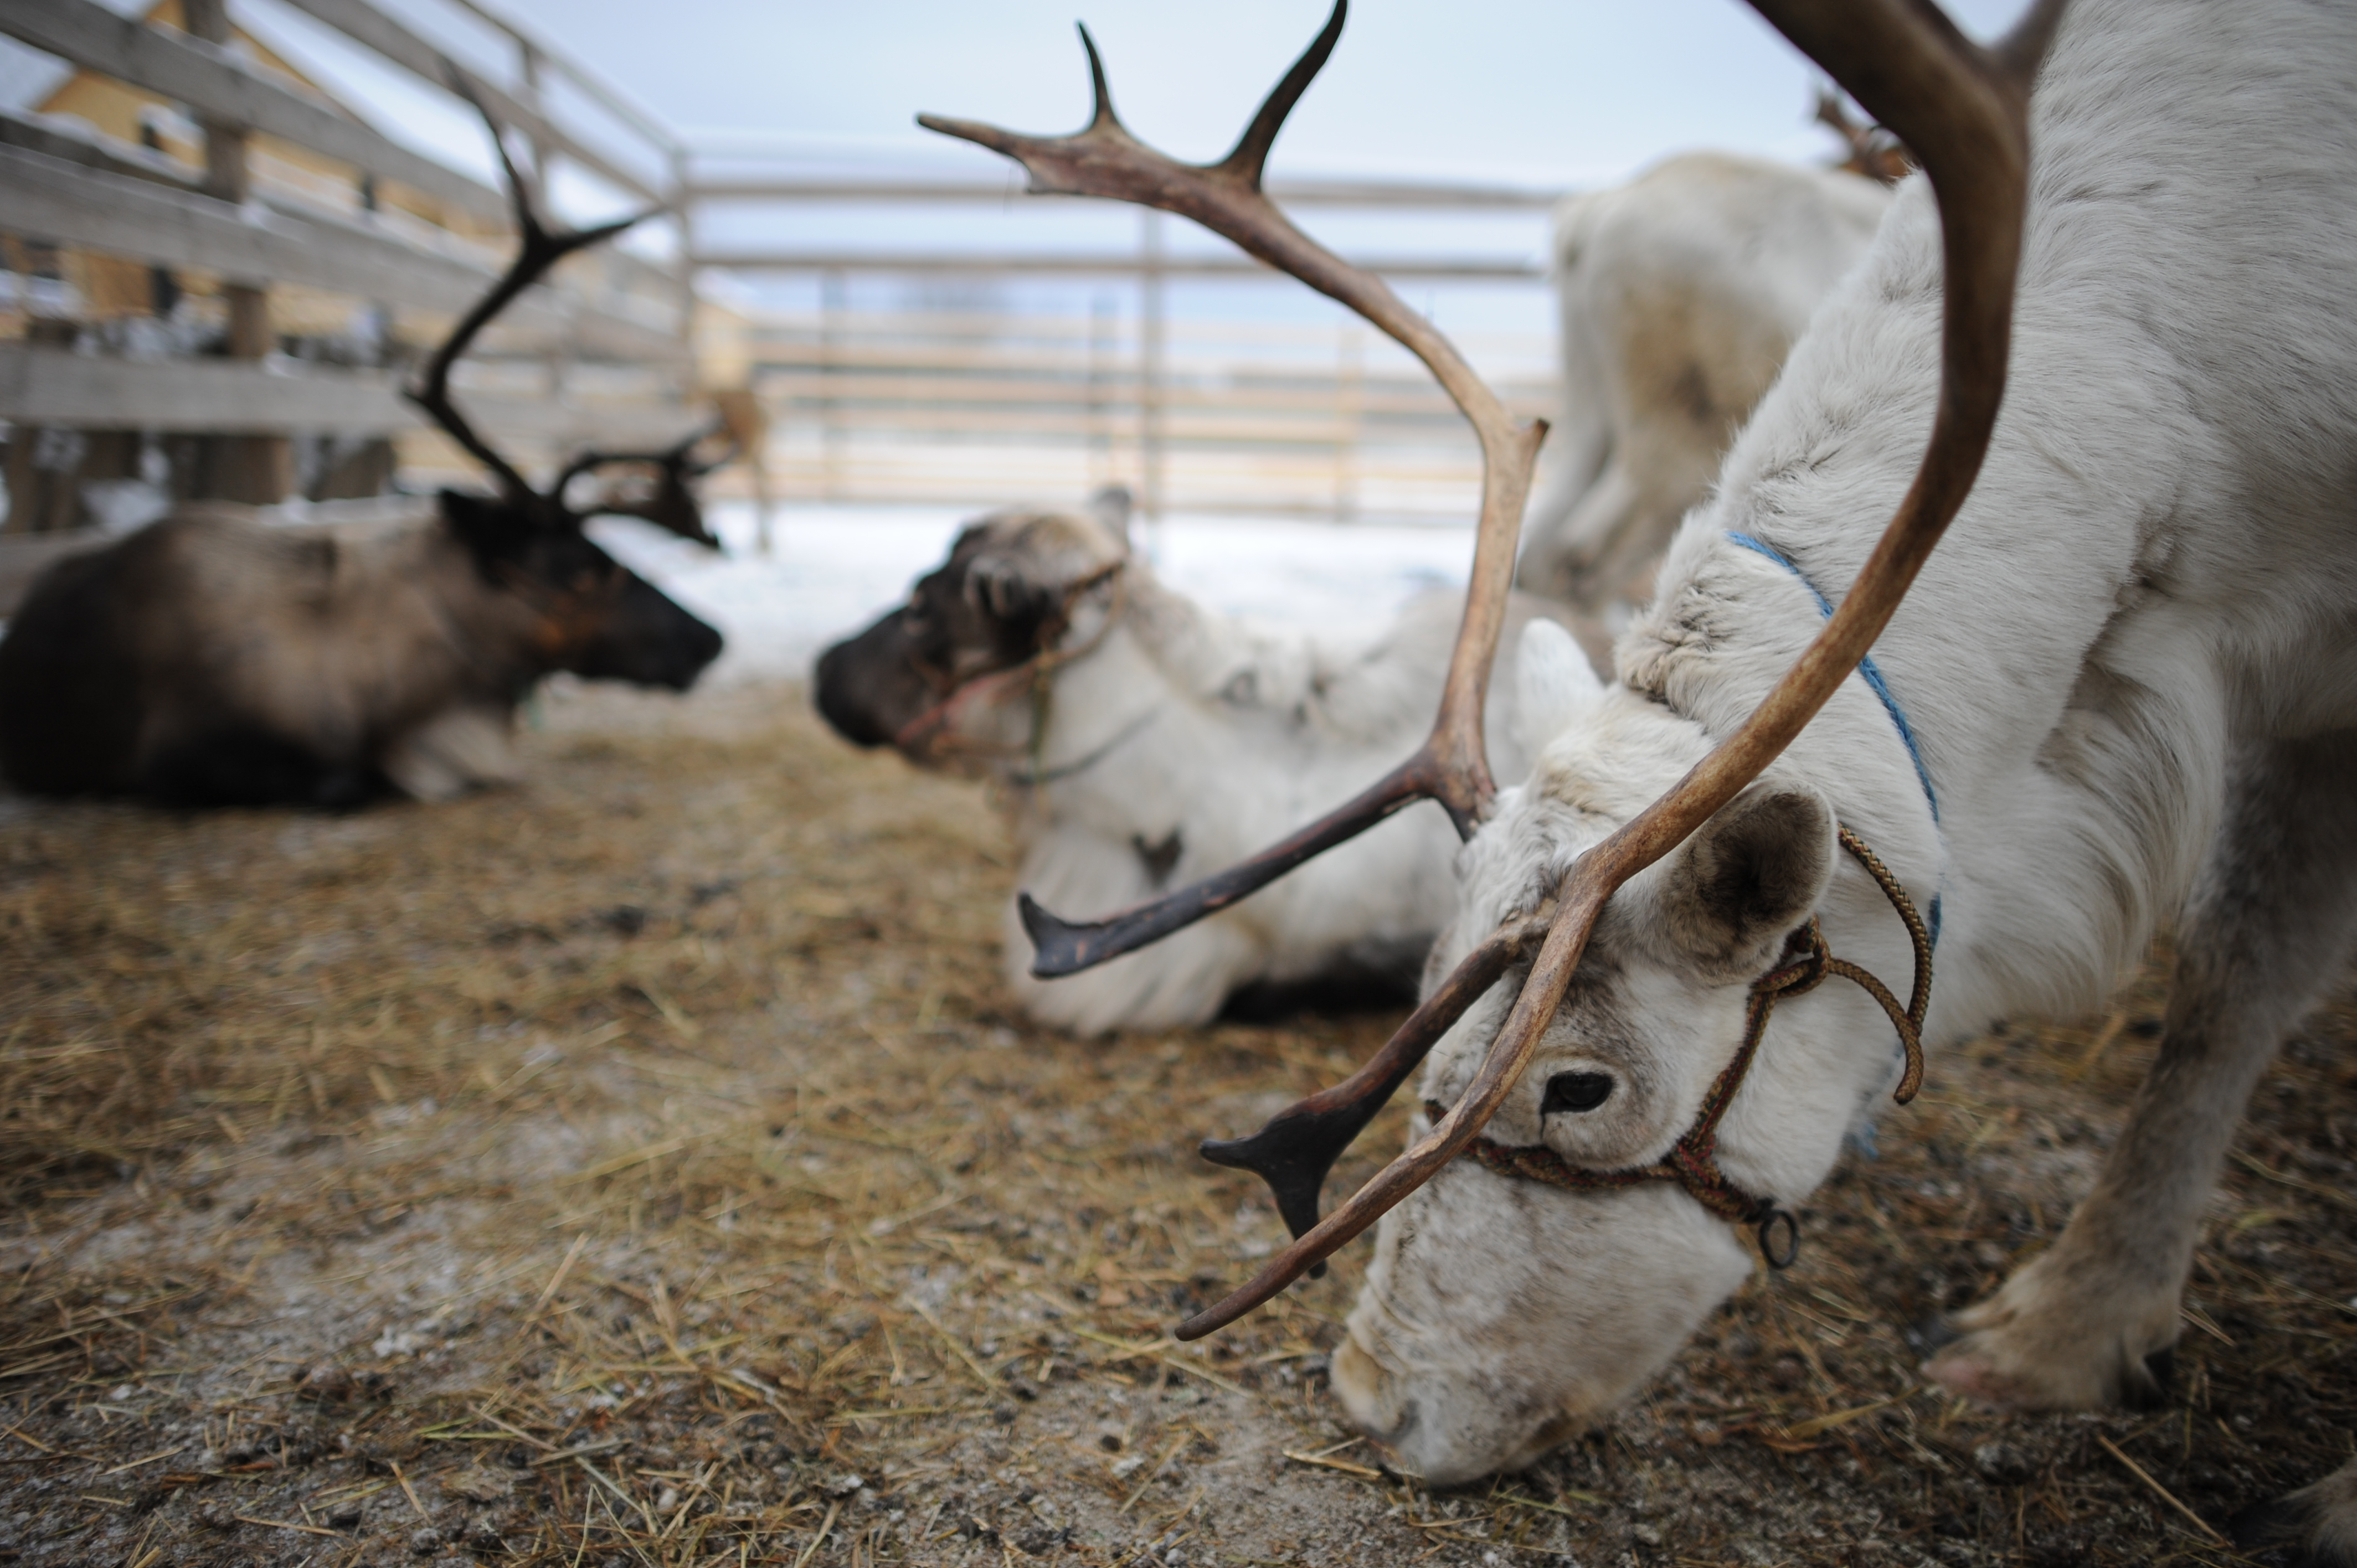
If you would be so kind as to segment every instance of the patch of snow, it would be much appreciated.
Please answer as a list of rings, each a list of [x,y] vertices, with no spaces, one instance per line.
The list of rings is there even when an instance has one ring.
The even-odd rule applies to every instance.
[[[805,676],[817,653],[905,599],[912,582],[942,563],[959,530],[982,509],[790,506],[774,510],[772,555],[756,553],[756,518],[748,503],[719,503],[706,519],[727,548],[718,555],[631,519],[599,519],[591,532],[612,553],[724,632],[728,647],[706,680],[717,682]],[[1146,532],[1144,551],[1165,583],[1221,613],[1343,636],[1371,634],[1389,624],[1411,598],[1437,585],[1462,585],[1470,564],[1469,529],[1367,524],[1336,525],[1292,520],[1180,516]]]

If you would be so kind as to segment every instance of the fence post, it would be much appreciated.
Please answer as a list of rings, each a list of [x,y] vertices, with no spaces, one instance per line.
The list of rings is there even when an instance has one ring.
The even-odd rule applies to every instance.
[[[199,473],[192,489],[198,497],[274,505],[294,490],[291,443],[283,435],[223,435],[204,438],[196,444]],[[241,206],[250,196],[248,127],[208,117],[203,122],[206,143],[206,194]],[[222,289],[228,316],[227,351],[231,360],[264,360],[275,348],[268,296],[264,289],[231,283]],[[225,0],[184,0],[183,14],[190,36],[224,48],[232,40]]]
[[[834,390],[845,288],[845,275],[840,269],[829,269],[822,276],[820,363],[821,374],[821,489],[823,499],[832,501],[840,499],[842,457],[840,450],[842,435]]]
[[[543,52],[529,40],[516,38],[519,97],[544,124],[549,111],[544,95],[544,74]],[[576,355],[571,332],[560,333],[542,357],[542,367],[547,381],[547,399],[552,405],[562,405],[566,398]],[[552,163],[556,150],[548,138],[534,128],[526,130],[543,210],[554,220],[553,209],[549,208]],[[552,467],[560,473],[567,454],[560,450],[551,452]],[[577,258],[569,264],[577,281],[588,268]]]
[[[1164,466],[1166,364],[1165,257],[1162,213],[1150,209],[1141,212],[1141,300],[1139,414],[1140,418],[1141,510],[1149,528],[1158,529],[1165,503]]]
[[[1087,334],[1087,393],[1084,440],[1088,486],[1092,489],[1118,478],[1114,454],[1114,435],[1106,390],[1108,369],[1117,350],[1114,299],[1103,293],[1092,294]]]
[[[1365,330],[1353,322],[1339,328],[1336,383],[1336,424],[1333,509],[1336,522],[1355,521],[1359,510],[1358,475],[1364,406]]]

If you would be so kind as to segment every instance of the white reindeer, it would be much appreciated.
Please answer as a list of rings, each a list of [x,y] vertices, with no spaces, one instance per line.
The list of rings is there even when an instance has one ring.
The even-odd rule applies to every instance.
[[[1620,186],[1570,197],[1557,207],[1553,238],[1562,388],[1541,488],[1525,516],[1518,585],[1598,614],[1652,597],[1652,570],[1686,510],[1703,499],[1733,435],[1770,385],[1820,302],[1865,252],[1891,199],[1886,187],[1864,177],[1713,152],[1674,156]]]
[[[2291,1],[2088,0],[2041,0],[2014,38],[1980,51],[1921,3],[1754,0],[1923,159],[1861,267],[1821,312],[1670,553],[1657,602],[1618,647],[1616,685],[1590,689],[1564,660],[1548,703],[1563,724],[1522,786],[1499,795],[1464,857],[1458,919],[1436,951],[1427,1003],[1361,1072],[1215,1155],[1267,1173],[1301,1229],[1301,1163],[1351,1133],[1437,1036],[1411,1148],[1181,1337],[1232,1322],[1381,1215],[1378,1252],[1333,1369],[1353,1418],[1435,1482],[1517,1466],[1608,1413],[1660,1367],[1752,1265],[1722,1213],[1758,1219],[1764,1249],[1887,1092],[1911,1093],[1921,1042],[1953,1044],[2003,1016],[2096,1006],[2168,920],[2180,952],[2159,1058],[2093,1190],[2053,1248],[2018,1272],[1928,1369],[1947,1388],[2001,1406],[2072,1409],[2134,1395],[2173,1337],[2201,1213],[2253,1082],[2357,939],[2357,538],[2350,473],[2357,406],[2357,10]],[[1339,32],[1340,12],[1224,163],[1190,170],[1119,134],[1110,112],[1063,141],[943,125],[1022,158],[1044,188],[1125,197],[1184,210],[1409,337],[1383,295],[1294,232],[1257,193],[1259,160]],[[2259,1514],[2249,1533],[2309,1564],[2357,1563],[2357,1463]],[[1038,919],[1042,963],[1089,963],[1293,864],[1270,853],[1217,884],[1087,927]],[[1414,787],[1481,820],[1488,780],[1464,741],[1480,692],[1451,685],[1423,779],[1394,779],[1325,827],[1326,843]],[[1512,502],[1531,446],[1448,354],[1425,353],[1481,433],[1495,499]],[[1486,585],[1512,516],[1486,506],[1473,577]],[[1477,590],[1458,658],[1481,656],[1496,624]],[[1919,982],[1906,1009],[1865,987],[1914,961]],[[2029,127],[2021,104],[2050,37]]]
[[[1323,810],[1410,748],[1440,689],[1462,596],[1423,595],[1378,639],[1346,641],[1219,616],[1164,585],[1128,549],[1115,506],[1113,516],[1027,510],[993,513],[964,531],[944,565],[918,583],[908,603],[823,655],[813,680],[816,704],[838,731],[859,745],[893,744],[918,765],[980,772],[993,783],[1019,847],[1021,886],[1063,909],[1115,909],[1231,861]],[[1405,996],[1454,899],[1455,836],[1437,812],[1405,816],[1318,863],[1284,888],[1069,983],[1044,983],[1028,973],[1029,948],[1012,901],[1006,913],[1006,982],[1030,1016],[1082,1035],[1196,1026],[1294,985],[1338,983]],[[1510,719],[1492,725],[1491,744],[1527,762]]]
[[[1999,1018],[2099,1005],[2163,923],[2175,923],[2179,957],[2160,1058],[2097,1185],[2058,1242],[1975,1310],[1929,1371],[1956,1392],[2018,1409],[2093,1407],[2149,1391],[2147,1359],[2171,1345],[2200,1219],[2241,1107],[2282,1038],[2339,971],[2357,929],[2357,543],[2348,467],[2357,432],[2357,15],[2279,2],[2219,9],[2183,0],[2077,0],[2040,79],[2032,124],[2036,159],[2007,402],[1977,489],[1872,655],[1895,707],[1854,678],[1760,783],[1613,899],[1562,1011],[1487,1136],[1598,1171],[1644,1165],[1687,1129],[1742,1032],[1747,993],[1797,922],[1815,913],[1831,950],[1891,979],[1908,970],[1907,935],[1873,882],[1835,850],[1834,822],[1852,827],[1942,922],[1926,1045],[1967,1039]],[[1618,685],[1563,698],[1577,714],[1472,844],[1444,963],[1551,886],[1577,855],[1668,786],[1738,722],[1818,628],[1818,589],[1849,582],[1910,471],[1932,411],[1942,274],[1934,206],[1920,180],[1906,188],[1867,264],[1823,311],[1664,564],[1660,597],[1617,649]],[[1334,1381],[1353,1417],[1437,1481],[1520,1466],[1633,1393],[1751,1268],[1742,1239],[1671,1183],[1609,1193],[1557,1190],[1459,1160],[1387,1216]],[[1898,1074],[1890,1024],[1858,990],[1832,983],[1781,1007],[1718,1133],[1717,1166],[1743,1190],[1796,1201],[1825,1177],[1847,1129],[1872,1116]],[[1505,1009],[1495,996],[1465,1016],[1427,1064],[1422,1098],[1446,1107],[1460,1094]],[[2323,1562],[2357,1554],[2357,1469],[2303,1498],[2295,1528]]]

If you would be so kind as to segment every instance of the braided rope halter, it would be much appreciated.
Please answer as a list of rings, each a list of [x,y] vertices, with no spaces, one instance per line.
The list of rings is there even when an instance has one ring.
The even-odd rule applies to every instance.
[[[1908,929],[1914,952],[1914,976],[1909,1003],[1902,1008],[1889,989],[1866,969],[1830,954],[1816,917],[1790,935],[1776,967],[1752,983],[1748,994],[1745,1033],[1734,1056],[1714,1082],[1694,1122],[1659,1161],[1641,1166],[1602,1172],[1577,1166],[1545,1145],[1505,1145],[1480,1136],[1468,1144],[1463,1155],[1496,1174],[1577,1191],[1611,1190],[1664,1181],[1676,1183],[1712,1215],[1753,1226],[1762,1257],[1774,1269],[1787,1268],[1798,1255],[1798,1220],[1773,1197],[1750,1195],[1727,1176],[1717,1162],[1717,1131],[1756,1058],[1765,1028],[1779,1000],[1812,991],[1831,974],[1853,981],[1883,1008],[1899,1034],[1906,1064],[1892,1098],[1900,1105],[1912,1101],[1924,1074],[1921,1034],[1928,1004],[1932,957],[1930,936],[1909,895],[1877,854],[1849,827],[1840,826],[1839,843],[1870,875]],[[1424,1109],[1436,1124],[1448,1108],[1427,1100]]]
[[[937,757],[963,755],[1000,759],[1029,759],[1039,773],[1052,707],[1052,677],[1059,670],[1096,651],[1128,608],[1129,588],[1125,561],[1115,561],[1066,587],[1058,613],[1043,621],[1036,633],[1036,652],[1020,663],[961,678],[920,663],[917,670],[937,693],[937,701],[895,734],[892,745],[906,755]],[[1030,699],[1032,723],[1028,741],[1017,746],[967,740],[951,729],[957,709],[985,687],[994,697],[1022,690]],[[1076,644],[1060,646],[1082,598],[1110,583],[1109,603],[1097,626]]]

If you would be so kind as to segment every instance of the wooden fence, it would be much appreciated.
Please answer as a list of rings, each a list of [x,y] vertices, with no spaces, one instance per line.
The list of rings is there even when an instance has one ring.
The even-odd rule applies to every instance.
[[[533,148],[676,219],[685,259],[662,266],[607,245],[573,260],[505,314],[459,374],[477,423],[528,462],[550,463],[577,445],[660,446],[694,426],[697,385],[752,386],[770,422],[768,494],[791,499],[950,503],[1073,498],[1108,480],[1130,484],[1146,511],[1280,511],[1351,517],[1469,517],[1478,483],[1477,449],[1421,366],[1355,322],[1310,327],[1205,314],[1200,290],[1174,315],[1173,290],[1199,277],[1298,288],[1241,255],[1170,252],[1159,214],[1141,215],[1134,252],[998,254],[730,247],[705,240],[719,207],[767,209],[791,233],[800,212],[870,202],[942,213],[932,231],[954,236],[957,207],[1006,206],[1005,179],[836,179],[705,175],[697,153],[595,79],[465,0],[444,0],[504,32],[514,63],[499,80],[456,66],[388,0],[286,0],[397,70],[445,90],[450,72]],[[467,470],[398,395],[415,357],[500,270],[511,244],[505,195],[384,137],[233,34],[225,0],[166,0],[143,22],[91,0],[0,0],[0,32],[78,70],[72,113],[0,114],[0,420],[8,421],[9,532],[70,526],[105,484],[168,467],[174,494],[257,500],[366,493],[389,480],[394,443],[410,484]],[[844,280],[884,275],[1067,279],[1064,311],[847,310]],[[1286,205],[1449,213],[1542,212],[1555,192],[1392,181],[1275,182]],[[1554,395],[1548,333],[1461,336],[1460,344],[1523,412],[1544,413]],[[1534,255],[1356,257],[1392,279],[1538,289]],[[791,273],[823,280],[822,308],[795,315],[699,305],[692,280]],[[584,101],[598,110],[604,141],[575,120]],[[389,461],[338,467],[357,446]]]
[[[175,492],[272,502],[298,489],[295,445],[303,436],[350,442],[404,435],[404,458],[430,468],[458,467],[398,394],[405,364],[487,287],[511,253],[505,194],[388,139],[271,63],[231,29],[223,0],[182,0],[134,20],[91,0],[0,0],[0,32],[72,68],[73,114],[0,113],[0,241],[16,283],[16,335],[0,342],[0,418],[9,422],[10,532],[70,522],[80,483],[152,470],[159,443],[170,450]],[[662,445],[692,425],[691,299],[684,268],[659,266],[608,246],[576,259],[508,311],[460,378],[479,424],[537,458],[577,444]],[[604,86],[517,33],[513,78],[500,81],[451,64],[436,46],[370,0],[291,0],[382,60],[443,89],[451,71],[545,159],[568,159],[633,199],[673,207],[685,149]],[[640,145],[623,156],[563,124],[544,87],[556,78],[599,103]]]
[[[1147,345],[1136,314],[1018,315],[910,312],[823,312],[759,318],[748,330],[753,385],[770,413],[771,487],[778,495],[817,500],[976,503],[1019,499],[1073,500],[1103,482],[1129,484],[1152,515],[1168,512],[1299,513],[1346,521],[1470,517],[1479,499],[1480,454],[1463,421],[1424,368],[1368,328],[1189,318],[1162,324],[1159,345]],[[1543,414],[1553,405],[1552,338],[1544,334],[1463,334],[1458,341],[1518,411]]]
[[[1287,512],[1351,519],[1469,519],[1479,499],[1479,447],[1427,372],[1387,339],[1346,317],[1329,326],[1296,325],[1204,306],[1255,285],[1299,292],[1301,286],[1237,252],[1172,252],[1160,213],[1137,213],[1135,250],[1092,252],[857,252],[719,245],[701,240],[708,204],[768,207],[788,220],[803,209],[866,203],[942,211],[936,231],[953,233],[956,207],[1007,208],[1006,180],[697,177],[683,191],[684,225],[699,271],[798,274],[821,280],[819,310],[751,316],[730,348],[769,413],[776,492],[809,499],[978,502],[1074,498],[1105,481],[1129,484],[1149,518],[1169,511]],[[1271,193],[1286,207],[1450,215],[1544,214],[1560,192],[1399,180],[1272,181]],[[1063,314],[843,309],[847,280],[877,276],[931,279],[1057,281],[1076,307]],[[1521,413],[1548,413],[1556,394],[1553,333],[1456,333],[1459,345]],[[1354,256],[1391,281],[1540,291],[1545,276],[1534,257],[1492,254]],[[1170,308],[1177,285],[1211,279],[1219,289],[1191,289],[1185,314]]]

